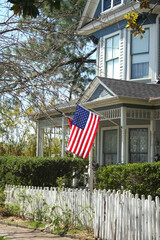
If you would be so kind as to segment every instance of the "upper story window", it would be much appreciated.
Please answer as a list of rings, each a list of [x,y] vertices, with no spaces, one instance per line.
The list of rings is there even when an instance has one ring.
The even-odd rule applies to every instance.
[[[149,77],[149,34],[149,29],[145,29],[145,32],[142,39],[140,39],[140,36],[134,37],[134,35],[131,36],[131,79],[133,79]]]
[[[121,4],[122,2],[122,0],[103,0],[103,9],[102,7],[103,11],[104,11],[114,7]]]
[[[106,77],[109,78],[113,78],[118,79],[119,77],[119,35],[116,35],[107,39],[106,40],[105,44],[106,52],[106,62],[105,60],[106,68]]]

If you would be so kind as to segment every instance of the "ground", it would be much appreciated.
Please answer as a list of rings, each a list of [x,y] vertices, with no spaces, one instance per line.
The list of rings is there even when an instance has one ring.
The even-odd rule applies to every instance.
[[[27,219],[22,218],[15,216],[7,216],[9,217],[0,216],[0,221],[4,223],[10,223],[8,224],[23,226],[35,229],[39,229],[43,230],[45,226],[44,224],[40,224],[36,222],[31,221]],[[69,236],[76,237],[82,240],[92,240],[94,239],[93,232],[81,229],[73,228],[72,229],[71,228],[67,234]]]

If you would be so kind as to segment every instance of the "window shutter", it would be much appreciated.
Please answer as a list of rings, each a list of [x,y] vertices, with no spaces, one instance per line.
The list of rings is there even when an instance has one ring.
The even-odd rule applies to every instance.
[[[123,78],[124,74],[124,30],[121,30],[120,37],[120,50],[119,61],[120,71],[120,75],[119,73],[120,79],[124,80],[123,79],[124,77]]]

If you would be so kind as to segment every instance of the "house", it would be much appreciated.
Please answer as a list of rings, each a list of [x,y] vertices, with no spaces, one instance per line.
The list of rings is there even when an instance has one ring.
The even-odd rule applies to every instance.
[[[160,85],[157,81],[160,71],[160,41],[159,37],[160,21],[160,5],[153,9],[152,14],[147,15],[147,20],[143,22],[146,17],[147,11],[139,8],[139,3],[128,0],[88,0],[81,19],[78,30],[79,34],[92,36],[98,41],[97,50],[96,77],[84,93],[81,99],[72,101],[68,103],[60,105],[59,109],[68,115],[73,116],[76,106],[77,101],[83,106],[99,114],[101,118],[95,141],[95,154],[97,162],[101,165],[122,163],[153,162],[155,154],[160,154]],[[42,114],[36,116],[38,129],[37,148],[37,155],[43,156],[43,127],[62,127],[62,156],[64,156],[65,146],[65,129],[68,124],[67,120],[58,113],[55,109],[47,110],[47,118]],[[140,15],[139,19],[139,23],[144,22],[145,33],[142,39],[131,34],[131,31],[125,28],[126,22],[124,15],[133,9],[138,11]]]

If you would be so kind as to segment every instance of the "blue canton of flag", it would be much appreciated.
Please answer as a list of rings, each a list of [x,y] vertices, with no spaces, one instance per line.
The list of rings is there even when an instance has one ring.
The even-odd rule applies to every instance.
[[[77,105],[76,111],[74,116],[73,123],[73,124],[79,128],[84,129],[86,125],[89,115],[89,111],[85,109],[79,105]]]

